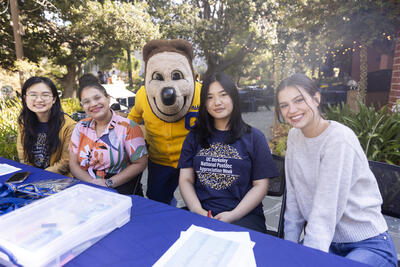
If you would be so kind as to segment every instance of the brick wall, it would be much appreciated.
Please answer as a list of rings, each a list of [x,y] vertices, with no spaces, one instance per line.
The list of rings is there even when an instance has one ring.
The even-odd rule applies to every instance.
[[[390,92],[389,97],[389,107],[391,108],[393,104],[398,100],[396,99],[400,99],[400,28],[399,28],[396,35],[396,44],[393,62],[393,68],[391,84]]]

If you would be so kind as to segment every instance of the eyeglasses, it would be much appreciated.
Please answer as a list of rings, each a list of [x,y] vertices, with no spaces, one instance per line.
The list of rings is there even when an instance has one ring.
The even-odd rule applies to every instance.
[[[86,108],[90,106],[91,102],[93,102],[98,103],[103,97],[103,95],[102,95],[98,94],[100,95],[96,95],[91,99],[84,99],[84,100],[80,102],[82,106],[82,107]]]
[[[55,97],[51,94],[39,94],[33,93],[30,93],[26,94],[27,97],[33,100],[39,99],[37,98],[40,97],[40,99],[47,101],[54,98]]]

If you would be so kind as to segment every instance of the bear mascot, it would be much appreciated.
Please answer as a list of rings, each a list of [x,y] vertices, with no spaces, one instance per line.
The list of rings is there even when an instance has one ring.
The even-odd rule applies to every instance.
[[[177,39],[175,40],[154,40],[147,43],[143,49],[143,59],[145,63],[145,84],[137,92],[134,106],[127,117],[137,123],[144,123],[145,132],[149,155],[147,197],[154,200],[170,204],[175,190],[178,185],[179,171],[177,167],[183,142],[190,129],[194,124],[196,120],[200,102],[201,83],[195,82],[192,63],[193,57],[193,49],[191,44],[185,40]]]

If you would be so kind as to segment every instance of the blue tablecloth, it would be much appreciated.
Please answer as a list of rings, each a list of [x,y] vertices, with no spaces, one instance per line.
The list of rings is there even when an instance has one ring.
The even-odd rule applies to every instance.
[[[187,230],[192,224],[219,231],[249,231],[251,240],[255,242],[254,250],[257,266],[283,266],[288,267],[293,266],[297,267],[328,266],[367,266],[362,264],[287,241],[233,225],[225,223],[157,202],[138,196],[132,196],[132,203],[131,220],[124,226],[115,230],[78,256],[69,262],[66,266],[150,266],[156,262],[179,237],[181,231]],[[31,182],[43,179],[66,178],[63,176],[48,172],[5,159],[0,157],[0,163],[6,163],[21,168],[25,171],[33,172],[25,182]],[[0,182],[4,182],[11,174],[0,176]]]

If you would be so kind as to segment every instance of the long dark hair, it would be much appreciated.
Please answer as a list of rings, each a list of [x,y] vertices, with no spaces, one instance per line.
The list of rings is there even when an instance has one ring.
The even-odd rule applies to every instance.
[[[28,162],[33,163],[33,148],[37,140],[38,134],[38,128],[39,120],[35,113],[30,110],[27,106],[25,98],[26,98],[26,93],[28,88],[35,84],[42,83],[46,84],[50,88],[53,95],[56,99],[55,103],[51,107],[47,130],[47,138],[46,140],[50,155],[54,153],[60,144],[59,133],[64,122],[64,114],[62,110],[61,105],[56,86],[50,79],[45,77],[33,76],[24,82],[21,92],[22,94],[22,102],[23,108],[18,118],[18,122],[22,130],[21,132],[25,156],[28,160]]]
[[[244,122],[241,115],[238,90],[230,77],[221,71],[220,73],[212,74],[206,77],[205,78],[201,89],[199,115],[194,129],[202,148],[208,148],[209,146],[208,138],[211,137],[212,133],[214,130],[214,118],[208,113],[206,105],[207,97],[210,85],[214,82],[219,82],[231,99],[233,104],[233,108],[230,119],[228,123],[230,134],[225,142],[228,144],[232,144],[245,133],[250,132],[251,127]]]
[[[295,73],[282,81],[277,88],[275,95],[275,114],[277,118],[281,123],[282,121],[282,115],[280,109],[278,100],[278,96],[279,92],[288,87],[293,87],[297,89],[298,89],[301,94],[301,92],[298,88],[302,88],[312,97],[314,97],[319,91],[317,84],[315,82],[305,75],[301,73]],[[324,117],[322,113],[321,105],[318,106],[319,115],[323,118],[325,118]],[[322,95],[321,98],[320,102],[322,102]]]

